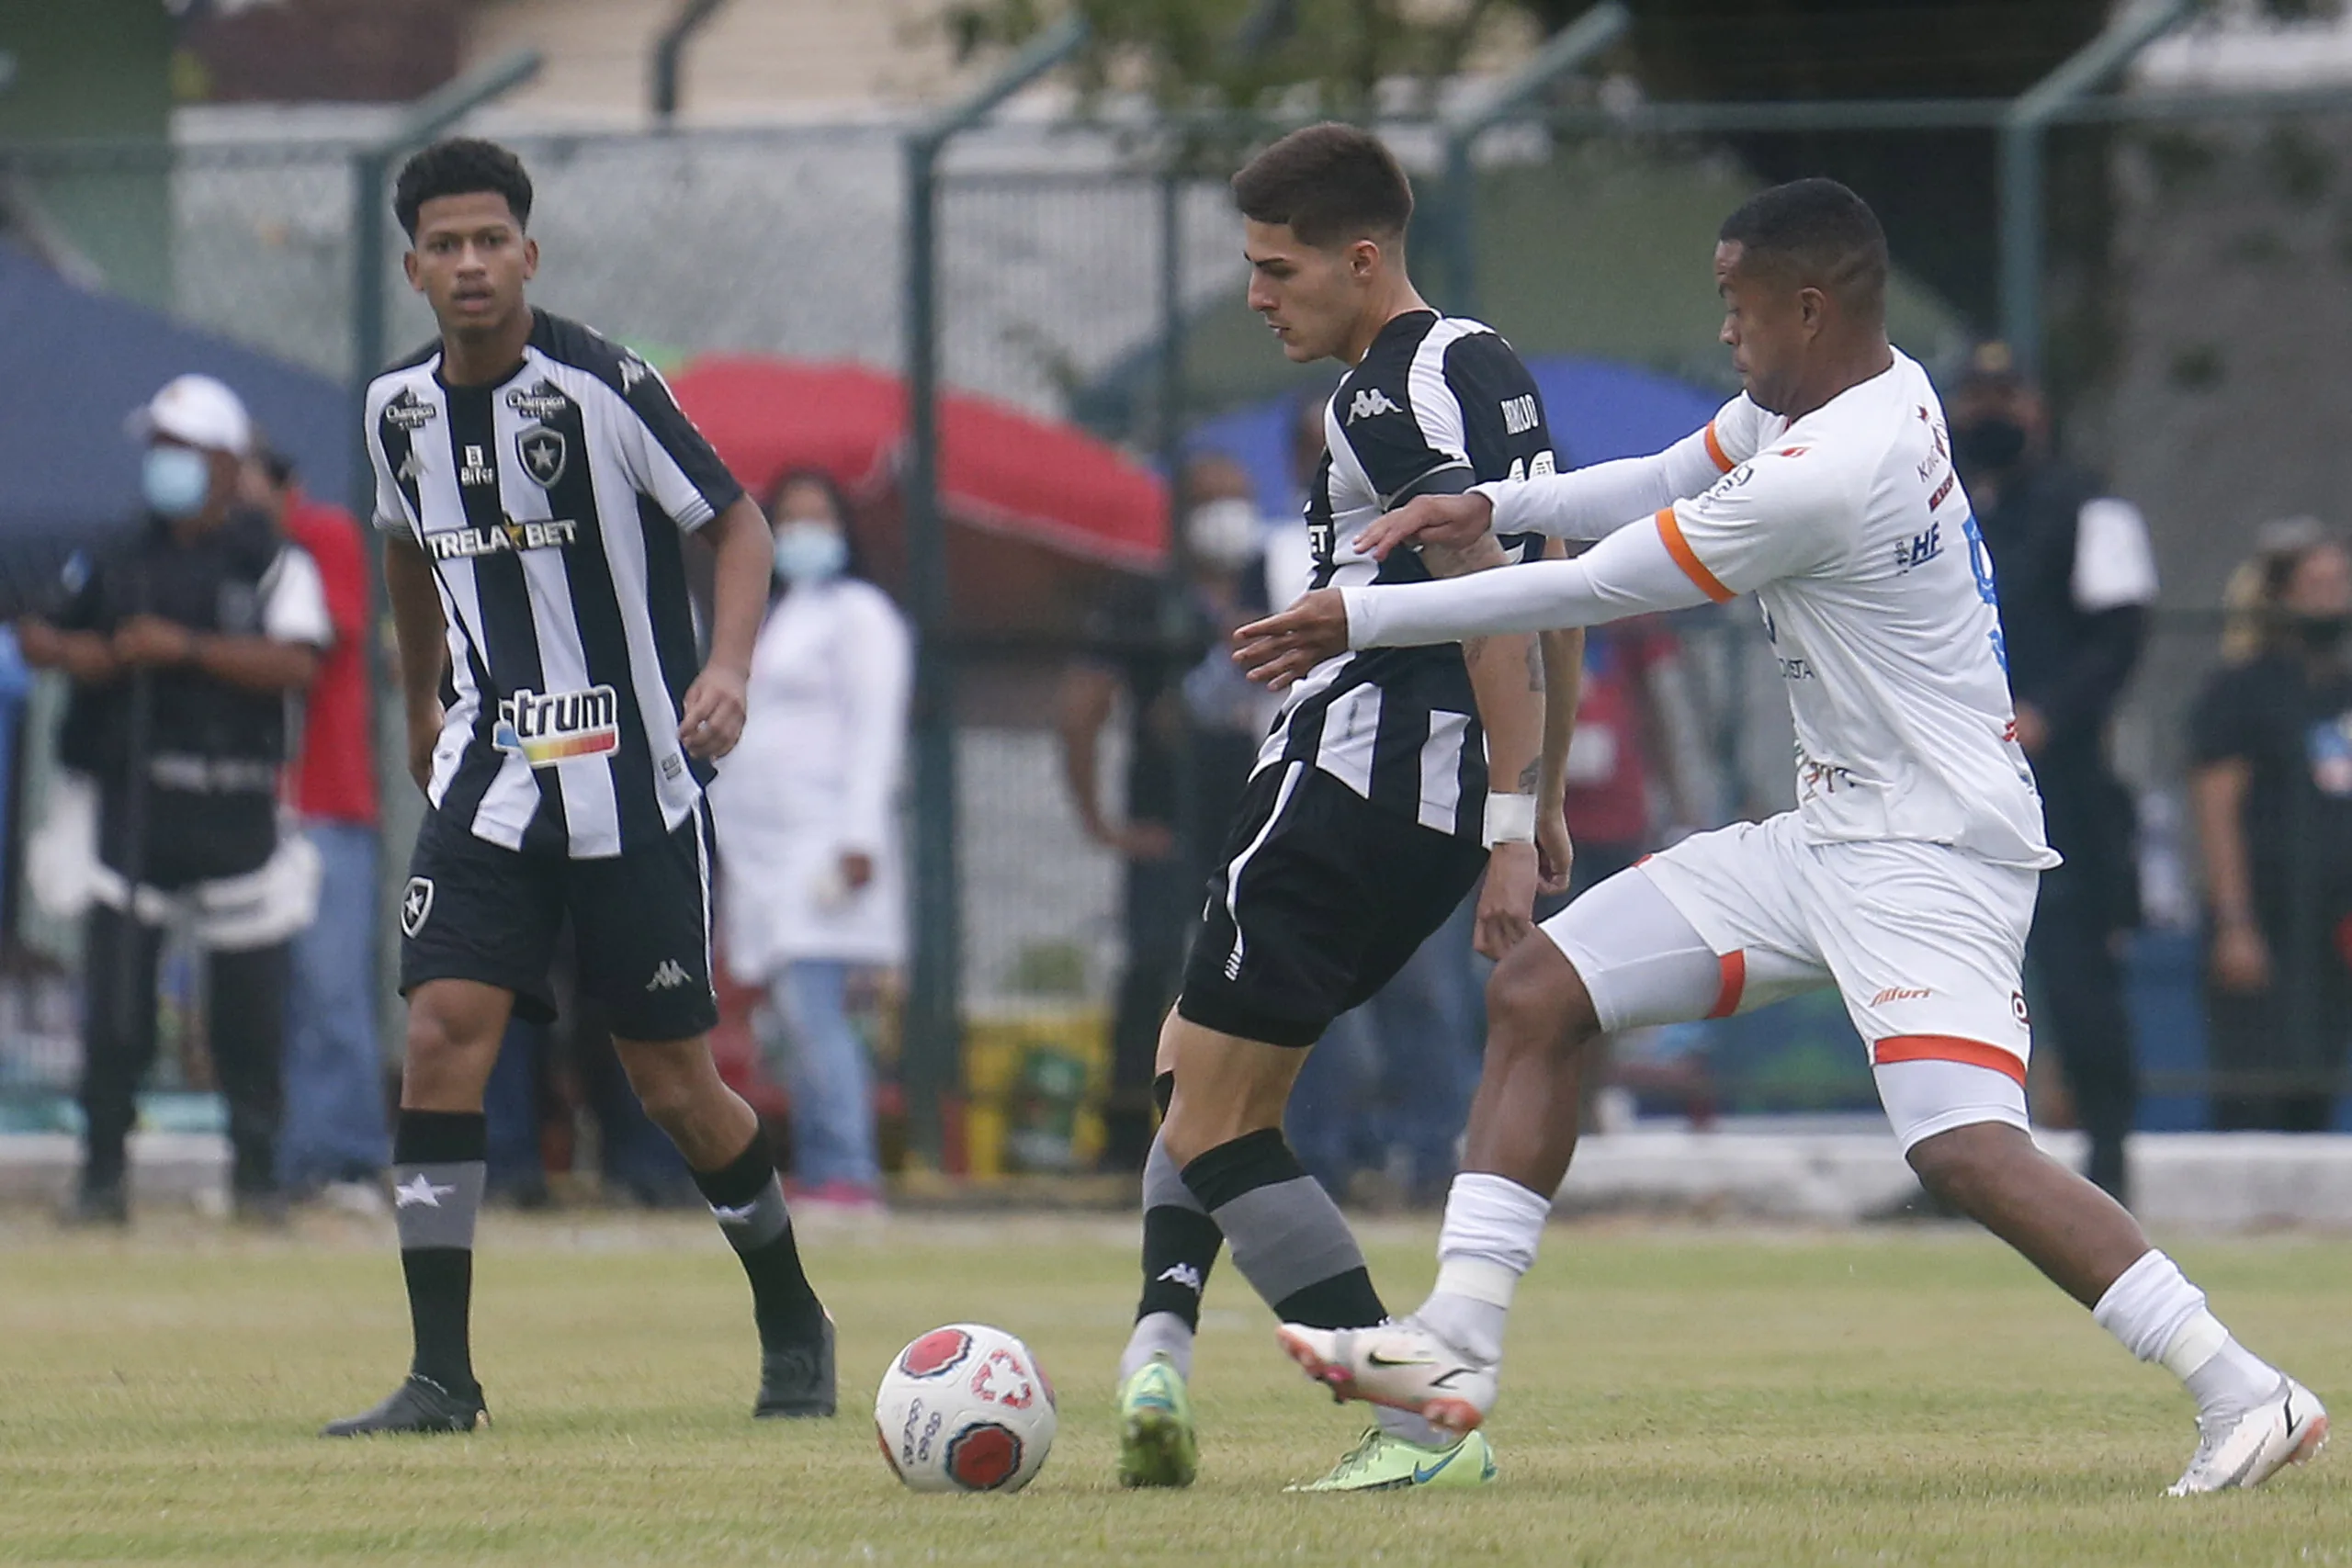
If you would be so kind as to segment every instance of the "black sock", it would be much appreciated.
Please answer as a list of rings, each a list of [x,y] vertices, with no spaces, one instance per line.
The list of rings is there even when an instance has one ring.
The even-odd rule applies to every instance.
[[[411,1371],[458,1394],[479,1392],[470,1360],[469,1328],[473,1236],[485,1179],[486,1120],[480,1113],[401,1110],[392,1145],[396,1214],[415,1348]]]
[[[717,1171],[694,1173],[694,1179],[741,1263],[752,1289],[755,1319],[763,1348],[807,1341],[820,1333],[825,1313],[804,1273],[770,1148],[763,1132],[756,1132],[740,1155]]]
[[[1142,1288],[1136,1316],[1138,1321],[1158,1313],[1172,1314],[1189,1329],[1196,1330],[1205,1282],[1224,1243],[1224,1235],[1183,1182],[1180,1170],[1157,1137],[1148,1152],[1143,1179]]]
[[[1245,1135],[1204,1153],[1182,1168],[1182,1179],[1231,1246],[1236,1265],[1282,1321],[1319,1327],[1361,1327],[1377,1324],[1387,1316],[1351,1232],[1329,1195],[1304,1170],[1279,1129],[1266,1129]]]

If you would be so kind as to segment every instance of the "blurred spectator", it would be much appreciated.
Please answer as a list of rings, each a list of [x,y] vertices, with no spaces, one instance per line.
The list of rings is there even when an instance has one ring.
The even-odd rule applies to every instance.
[[[1221,851],[1272,712],[1273,699],[1242,677],[1225,654],[1226,634],[1262,611],[1261,525],[1248,473],[1224,454],[1204,454],[1189,461],[1177,485],[1183,520],[1179,557],[1185,581],[1182,603],[1169,604],[1162,584],[1142,581],[1096,610],[1090,649],[1063,676],[1058,708],[1065,778],[1073,807],[1089,838],[1124,858],[1125,969],[1117,985],[1112,1030],[1112,1089],[1105,1107],[1105,1168],[1139,1171],[1152,1137],[1151,1087],[1160,1026],[1181,984],[1187,934],[1197,912],[1210,865]],[[1101,756],[1103,731],[1117,714],[1127,728],[1124,820],[1114,820],[1102,799]]]
[[[2001,624],[2019,740],[2041,790],[2049,840],[2064,863],[2043,874],[2026,957],[2037,979],[2046,1036],[2056,1045],[2079,1124],[2089,1139],[2088,1178],[2120,1200],[2127,1194],[2126,1142],[2137,1110],[2137,1068],[2122,993],[2121,958],[2139,917],[2133,798],[2111,771],[2107,753],[2110,716],[2138,660],[2157,581],[2145,525],[2134,505],[2107,493],[2098,477],[2061,461],[2051,452],[2048,413],[2040,391],[2018,373],[2005,344],[1984,344],[1973,353],[1951,407],[1951,452],[1997,581]],[[1928,539],[1927,551],[1977,547],[1977,539]]]
[[[2347,668],[2346,637],[2352,625],[2352,556],[2335,540],[2307,537],[2301,547],[2271,547],[2261,553],[2267,635],[2256,657],[2214,675],[2192,713],[2192,790],[2212,929],[2208,976],[2209,1058],[2216,1076],[2212,1122],[2218,1130],[2323,1131],[2328,1128],[2352,1022],[2352,668]]]
[[[51,838],[95,859],[50,868],[47,902],[85,910],[85,1156],[69,1223],[126,1223],[126,1140],[136,1118],[135,1093],[157,1050],[156,973],[166,927],[189,929],[209,954],[209,1046],[228,1111],[232,1198],[240,1217],[274,1222],[284,1214],[275,1162],[289,939],[315,913],[317,863],[305,843],[280,843],[277,801],[292,694],[310,687],[333,631],[316,566],[262,513],[237,502],[251,421],[233,392],[209,377],[182,376],[161,389],[134,422],[147,444],[141,475],[147,512],[140,525],[68,565],[67,598],[54,623],[28,618],[18,631],[28,661],[66,672],[74,689],[60,743],[61,761],[96,789],[62,787]]]
[[[772,502],[775,573],[771,609],[755,648],[744,737],[710,790],[727,876],[723,900],[729,969],[742,984],[764,986],[789,1036],[793,1160],[801,1197],[863,1210],[880,1204],[871,1066],[846,1007],[852,968],[903,964],[907,936],[896,806],[910,696],[912,643],[904,620],[887,596],[857,572],[843,500],[827,479],[805,472],[786,477]]]
[[[302,833],[318,854],[321,867],[319,913],[292,943],[284,1064],[285,1109],[277,1156],[278,1178],[288,1192],[363,1214],[390,1212],[381,1186],[389,1157],[385,1075],[377,1036],[378,798],[366,667],[369,584],[359,527],[347,511],[303,493],[288,459],[265,446],[246,468],[247,500],[272,518],[285,536],[309,555],[319,571],[334,635],[304,707],[300,750],[288,790]]]

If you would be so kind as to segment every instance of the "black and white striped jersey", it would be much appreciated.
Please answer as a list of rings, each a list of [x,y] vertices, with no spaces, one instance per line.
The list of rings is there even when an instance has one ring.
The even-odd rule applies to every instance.
[[[1483,323],[1422,310],[1391,320],[1334,392],[1325,414],[1326,453],[1305,509],[1318,587],[1428,581],[1418,549],[1396,551],[1383,564],[1352,552],[1349,541],[1372,520],[1419,494],[1464,492],[1476,483],[1553,472],[1555,458],[1539,390],[1509,344]],[[1369,799],[1440,831],[1476,840],[1482,835],[1487,773],[1484,735],[1458,645],[1353,651],[1328,660],[1294,687],[1258,759],[1258,768],[1293,761],[1310,762]],[[1544,541],[1533,535],[1500,540],[1511,561],[1535,558]]]
[[[685,753],[675,738],[684,694],[699,669],[682,540],[743,493],[650,367],[587,327],[538,310],[521,366],[496,386],[451,387],[443,380],[437,343],[378,377],[368,389],[365,434],[377,481],[377,526],[410,532],[428,557],[441,595],[454,693],[433,758],[429,799],[486,841],[529,852],[596,859],[660,842],[695,810],[710,768]]]

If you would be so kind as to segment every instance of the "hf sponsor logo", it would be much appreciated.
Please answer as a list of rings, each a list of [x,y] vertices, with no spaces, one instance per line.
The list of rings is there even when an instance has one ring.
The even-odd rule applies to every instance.
[[[571,547],[578,539],[578,523],[568,519],[518,522],[510,518],[492,527],[454,529],[427,535],[428,552],[436,560],[472,558],[513,552]]]
[[[525,689],[501,700],[492,742],[496,750],[523,757],[531,767],[539,768],[582,758],[610,755],[618,749],[618,698],[613,686],[601,685],[585,690],[555,694],[539,694]]]

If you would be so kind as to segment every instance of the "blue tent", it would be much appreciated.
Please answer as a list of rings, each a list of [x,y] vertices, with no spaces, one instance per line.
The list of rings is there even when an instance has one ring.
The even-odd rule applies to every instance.
[[[238,392],[276,446],[294,460],[308,491],[341,503],[348,499],[354,451],[350,395],[337,382],[176,322],[137,303],[78,288],[22,251],[0,242],[0,384],[9,389],[0,417],[0,615],[30,608],[35,586],[57,562],[56,547],[75,535],[125,522],[138,507],[138,453],[125,428],[125,418],[173,376],[193,371],[214,375]]]
[[[1560,466],[1565,468],[1656,451],[1706,423],[1721,404],[1721,396],[1668,377],[1610,360],[1552,355],[1527,362],[1544,398]],[[1196,426],[1186,442],[1188,452],[1221,452],[1242,463],[1256,479],[1261,508],[1271,515],[1293,514],[1297,505],[1287,467],[1293,400],[1272,399],[1235,410]]]

